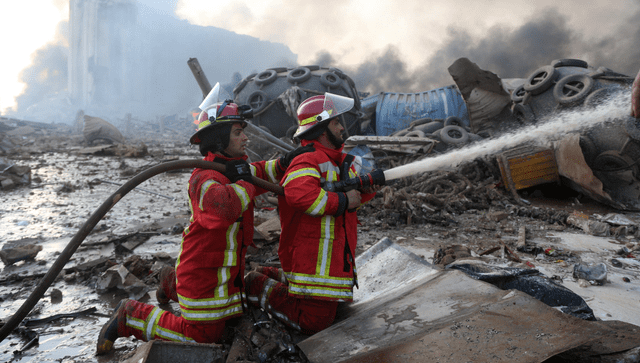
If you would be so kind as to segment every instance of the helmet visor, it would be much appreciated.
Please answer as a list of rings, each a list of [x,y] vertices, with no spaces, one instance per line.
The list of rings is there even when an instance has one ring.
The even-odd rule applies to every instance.
[[[325,98],[323,106],[323,112],[318,116],[322,118],[317,121],[324,121],[330,118],[333,118],[352,109],[354,105],[354,100],[351,98],[330,93],[325,93]]]
[[[217,107],[219,99],[220,89],[220,85],[218,81],[202,102],[199,107],[203,111],[207,111],[209,118],[213,117],[215,120],[217,117]]]

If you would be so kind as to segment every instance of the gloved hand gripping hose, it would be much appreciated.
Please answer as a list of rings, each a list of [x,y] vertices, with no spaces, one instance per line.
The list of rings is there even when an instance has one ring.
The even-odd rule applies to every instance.
[[[113,206],[129,192],[141,183],[154,176],[171,170],[193,168],[212,169],[224,173],[225,165],[214,162],[199,160],[178,160],[157,165],[138,174],[124,184],[103,203],[90,217],[79,230],[61,253],[35,289],[18,310],[0,329],[0,342],[4,340],[19,324],[33,308],[49,287],[86,237]],[[257,186],[280,195],[284,194],[283,187],[253,176],[251,182]]]

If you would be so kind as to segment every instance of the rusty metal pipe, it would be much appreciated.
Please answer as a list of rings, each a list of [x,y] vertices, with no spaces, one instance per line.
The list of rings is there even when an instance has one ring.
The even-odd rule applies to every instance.
[[[193,74],[202,92],[204,99],[208,94],[212,88],[201,67],[197,59],[198,58],[189,58],[187,63]]]
[[[97,224],[116,203],[137,186],[151,177],[170,170],[194,168],[210,169],[225,173],[225,165],[219,163],[200,160],[179,160],[160,164],[150,168],[138,174],[124,184],[105,201],[90,217],[71,240],[39,283],[35,289],[18,310],[0,329],[0,342],[6,338],[30,312],[52,283],[80,245]],[[253,176],[252,183],[261,188],[281,195],[285,192],[282,187]]]

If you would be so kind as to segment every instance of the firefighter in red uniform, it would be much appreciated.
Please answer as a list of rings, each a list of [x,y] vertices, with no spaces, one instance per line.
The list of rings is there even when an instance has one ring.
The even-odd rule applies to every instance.
[[[352,301],[353,287],[356,282],[355,250],[357,241],[357,217],[355,209],[373,198],[377,187],[370,188],[362,193],[355,189],[345,192],[326,191],[326,184],[357,176],[359,171],[353,162],[353,157],[342,152],[343,142],[342,133],[344,129],[338,116],[353,107],[353,99],[327,93],[322,96],[311,97],[300,105],[297,112],[299,126],[294,137],[300,138],[302,146],[314,143],[315,151],[301,155],[293,160],[281,182],[286,194],[279,197],[279,212],[282,229],[278,254],[283,268],[259,267],[245,276],[249,302],[261,307],[288,325],[306,334],[313,334],[330,326],[335,318],[338,303]]]
[[[133,300],[125,299],[118,304],[111,318],[101,330],[97,344],[97,354],[103,354],[111,350],[114,342],[118,337],[134,336],[139,339],[147,341],[154,339],[205,343],[220,342],[227,319],[242,315],[243,283],[246,247],[252,244],[253,234],[253,201],[256,196],[266,191],[248,182],[253,175],[271,182],[278,182],[291,159],[300,153],[314,148],[297,149],[279,159],[248,164],[245,148],[248,139],[243,130],[252,113],[248,106],[239,106],[227,100],[220,105],[215,95],[214,106],[203,110],[197,132],[191,137],[190,142],[198,145],[205,161],[214,161],[225,164],[227,170],[224,174],[213,170],[195,168],[189,181],[189,203],[192,214],[190,224],[184,231],[180,250],[175,269],[163,270],[157,297],[161,304],[170,300],[179,301],[181,312],[179,317],[160,308]]]

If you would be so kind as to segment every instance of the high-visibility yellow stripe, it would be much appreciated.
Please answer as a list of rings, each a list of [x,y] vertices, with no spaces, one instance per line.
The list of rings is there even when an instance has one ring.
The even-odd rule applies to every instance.
[[[227,243],[225,251],[225,257],[224,261],[223,266],[237,266],[237,251],[239,243],[238,244],[237,237],[238,231],[240,226],[240,222],[235,222],[227,229],[226,238]]]
[[[277,173],[277,159],[273,159],[275,160],[270,160],[266,162],[265,166],[265,170],[270,182],[275,183],[279,181],[276,177]]]
[[[325,210],[326,205],[328,201],[328,193],[324,189],[320,189],[318,196],[314,202],[305,212],[305,213],[310,215],[315,216],[323,215]]]
[[[154,339],[155,331],[158,324],[160,318],[164,310],[155,307],[152,311],[147,317],[145,321],[145,329],[147,341]]]
[[[225,306],[229,306],[234,304],[240,301],[240,293],[236,293],[230,296],[195,299],[188,298],[179,294],[178,293],[179,304],[184,307],[190,309],[194,309],[213,308],[218,309]]]
[[[316,275],[324,276],[328,276],[329,272],[328,266],[330,266],[334,236],[334,218],[331,216],[323,216],[321,222],[321,232],[318,251],[316,271]]]
[[[144,329],[145,321],[128,315],[126,315],[126,326],[138,330],[143,334],[144,334]]]
[[[309,286],[305,285],[290,284],[288,288],[289,293],[297,295],[302,295],[324,297],[332,298],[337,299],[353,299],[353,293],[351,289],[335,289],[324,287]]]
[[[294,273],[287,273],[286,276],[289,283],[303,284],[316,285],[343,287],[349,287],[353,285],[353,279],[350,277],[335,277],[312,275],[308,274]]]
[[[245,188],[237,184],[230,184],[230,185],[234,190],[239,199],[240,199],[241,203],[242,212],[246,211],[251,201],[248,193]]]
[[[200,189],[199,204],[200,211],[204,209],[203,203],[206,193],[210,187],[214,184],[219,184],[219,183],[213,180],[206,180],[202,185]]]
[[[166,328],[159,326],[158,326],[155,333],[156,335],[157,336],[163,339],[171,341],[184,342],[194,342],[196,341],[192,338],[188,337],[178,332],[170,330]]]
[[[283,185],[284,186],[285,186],[291,181],[299,177],[308,176],[316,177],[316,178],[320,179],[321,175],[320,174],[316,169],[312,168],[302,168],[288,174]]]
[[[316,121],[316,115],[312,116],[300,121],[299,126],[304,126],[313,122]]]
[[[181,309],[182,317],[188,320],[197,321],[215,320],[223,318],[228,316],[235,315],[242,312],[242,307],[239,301],[238,303],[228,307],[223,310],[189,310]]]

